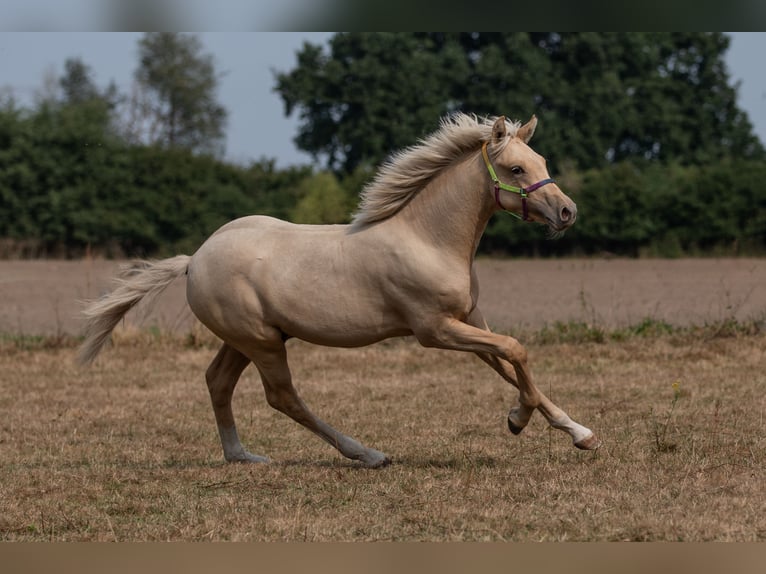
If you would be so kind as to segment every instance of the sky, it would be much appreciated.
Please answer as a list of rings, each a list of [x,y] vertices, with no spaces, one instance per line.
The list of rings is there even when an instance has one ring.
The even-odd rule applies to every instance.
[[[278,167],[312,163],[311,157],[297,149],[293,142],[299,125],[297,116],[286,117],[281,99],[275,91],[274,71],[287,72],[296,66],[296,53],[306,41],[313,43],[326,43],[332,34],[324,32],[200,32],[205,52],[213,55],[216,68],[222,75],[218,96],[220,102],[229,112],[226,146],[226,159],[243,165],[264,158],[274,158]],[[31,103],[39,96],[47,78],[54,79],[62,75],[66,58],[78,57],[92,68],[97,86],[105,87],[113,80],[123,93],[129,93],[138,59],[137,46],[141,33],[94,32],[90,33],[42,32],[2,32],[0,36],[0,95],[9,93],[22,103]],[[766,76],[763,72],[763,60],[766,55],[766,33],[731,33],[732,40],[726,60],[732,82],[739,82],[739,104],[748,114],[758,137],[766,144]],[[500,111],[512,117],[516,112],[520,118],[528,116],[534,110]]]

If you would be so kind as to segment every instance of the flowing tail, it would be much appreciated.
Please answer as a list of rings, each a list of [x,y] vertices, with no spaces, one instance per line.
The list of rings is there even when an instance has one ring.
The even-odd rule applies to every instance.
[[[97,300],[90,302],[83,312],[85,319],[85,338],[79,350],[78,360],[82,365],[92,362],[108,340],[113,330],[126,313],[140,301],[145,298],[152,298],[158,295],[175,279],[186,272],[190,257],[186,255],[179,255],[174,257],[157,261],[137,261],[117,278],[118,286],[110,293]]]

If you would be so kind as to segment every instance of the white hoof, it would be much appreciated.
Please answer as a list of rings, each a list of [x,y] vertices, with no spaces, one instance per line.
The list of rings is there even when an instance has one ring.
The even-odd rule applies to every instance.
[[[600,440],[592,433],[583,439],[575,441],[574,444],[575,447],[582,450],[597,450],[601,445]]]

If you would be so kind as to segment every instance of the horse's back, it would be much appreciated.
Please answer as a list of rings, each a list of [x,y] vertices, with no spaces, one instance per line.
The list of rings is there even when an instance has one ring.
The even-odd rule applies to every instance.
[[[346,225],[325,225],[295,224],[268,216],[255,215],[233,220],[220,228],[208,238],[193,256],[192,264],[205,262],[204,266],[214,266],[221,272],[250,275],[258,268],[261,273],[279,274],[279,269],[295,270],[316,267],[323,270],[329,265],[349,265],[353,263],[354,250],[345,250],[344,261],[339,262],[339,253],[344,251],[341,246],[356,241],[349,241]]]
[[[237,230],[246,230],[254,233],[269,232],[300,233],[341,233],[347,229],[347,225],[334,224],[328,225],[306,224],[297,224],[278,219],[270,216],[260,215],[251,215],[242,217],[231,221],[223,225],[211,235],[210,239],[229,232]]]

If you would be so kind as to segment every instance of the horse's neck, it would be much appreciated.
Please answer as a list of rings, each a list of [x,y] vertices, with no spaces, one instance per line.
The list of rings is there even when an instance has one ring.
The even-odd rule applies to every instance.
[[[441,252],[448,253],[472,260],[479,241],[494,210],[494,203],[489,190],[487,177],[480,169],[478,156],[472,156],[446,169],[435,178],[410,201],[393,219],[415,231],[421,238],[434,244]]]

